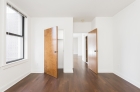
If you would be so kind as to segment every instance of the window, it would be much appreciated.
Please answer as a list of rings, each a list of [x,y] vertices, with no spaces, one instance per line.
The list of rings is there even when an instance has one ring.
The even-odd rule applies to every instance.
[[[7,4],[6,21],[6,63],[9,63],[24,59],[24,21],[25,17],[20,14],[20,12],[19,12],[14,8]]]

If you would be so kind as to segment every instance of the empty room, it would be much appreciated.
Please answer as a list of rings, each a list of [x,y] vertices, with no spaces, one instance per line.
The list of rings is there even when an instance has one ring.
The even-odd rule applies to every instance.
[[[0,0],[0,92],[140,92],[140,0]]]

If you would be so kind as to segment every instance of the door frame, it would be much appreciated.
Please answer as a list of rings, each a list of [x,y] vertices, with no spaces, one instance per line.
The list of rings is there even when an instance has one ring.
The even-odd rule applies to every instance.
[[[85,42],[86,46],[86,62],[88,62],[88,36],[86,36],[85,38],[86,44]]]

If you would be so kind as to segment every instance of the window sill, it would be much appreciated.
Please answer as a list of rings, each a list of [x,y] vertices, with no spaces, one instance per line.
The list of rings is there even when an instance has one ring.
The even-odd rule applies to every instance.
[[[5,70],[9,68],[13,68],[12,67],[20,65],[24,63],[28,62],[28,59],[24,59],[14,62],[9,63],[2,66],[0,67],[4,70]]]
[[[19,59],[11,61],[6,62],[6,64],[9,64],[14,62],[18,62],[22,60],[24,60],[24,58],[20,58],[22,59]]]

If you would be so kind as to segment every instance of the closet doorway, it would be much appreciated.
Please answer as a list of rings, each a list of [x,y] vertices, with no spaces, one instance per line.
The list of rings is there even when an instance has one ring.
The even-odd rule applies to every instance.
[[[64,63],[64,30],[63,29],[59,29],[58,32],[58,69],[63,69]]]

